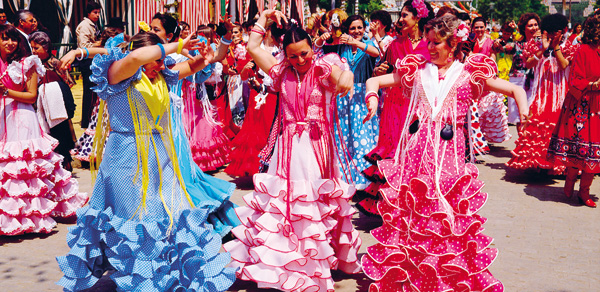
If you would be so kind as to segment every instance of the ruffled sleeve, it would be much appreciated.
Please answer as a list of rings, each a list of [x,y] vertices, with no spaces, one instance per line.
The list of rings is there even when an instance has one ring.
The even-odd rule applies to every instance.
[[[541,50],[541,46],[539,42],[535,39],[532,39],[526,43],[523,49],[522,58],[523,58],[523,62],[526,62],[529,58],[540,50]]]
[[[179,71],[169,69],[169,68],[177,63],[175,59],[169,56],[166,56],[164,60],[165,69],[161,71],[169,88],[176,86],[179,79]]]
[[[279,52],[275,57],[276,58],[278,62],[274,66],[273,65],[269,71],[269,75],[273,80],[273,84],[271,88],[272,93],[273,92],[280,92],[281,90],[281,86],[283,77],[283,73],[287,67],[291,66],[291,65],[287,60],[285,57],[283,52]]]
[[[130,77],[116,84],[111,85],[108,81],[108,70],[112,63],[121,59],[127,56],[129,52],[123,52],[119,47],[114,47],[112,48],[107,48],[109,54],[105,55],[96,55],[93,60],[91,67],[92,74],[89,80],[97,84],[92,89],[97,93],[99,97],[105,100],[112,96],[124,91],[130,86],[131,82],[139,80],[141,77],[142,72],[141,67]]]
[[[38,75],[38,83],[45,74],[46,70],[40,59],[36,55],[32,55],[23,59],[19,62],[13,61],[6,69],[8,74],[10,78],[14,84],[21,84],[26,80],[33,68]],[[23,74],[24,71],[27,74]]]
[[[421,55],[407,55],[405,58],[397,60],[395,65],[394,74],[401,76],[401,86],[405,88],[412,88],[414,80],[419,69],[423,67],[427,63],[427,59]]]
[[[343,71],[347,71],[350,70],[348,63],[345,59],[340,58],[340,56],[334,53],[330,53],[316,60],[315,67],[315,77],[318,81],[320,85],[333,91],[336,85],[329,82],[329,78],[332,72],[332,68],[334,65],[338,67]]]
[[[465,70],[470,73],[470,81],[473,88],[473,98],[477,99],[483,94],[483,90],[486,80],[496,77],[498,72],[496,63],[490,58],[485,55],[481,54],[474,54],[466,58],[465,63]]]

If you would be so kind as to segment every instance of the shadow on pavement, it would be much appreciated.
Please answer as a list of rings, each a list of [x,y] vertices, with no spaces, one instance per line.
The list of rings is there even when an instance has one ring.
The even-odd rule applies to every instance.
[[[90,288],[89,289],[81,290],[81,292],[112,292],[117,291],[117,287],[115,283],[112,281],[108,275],[104,275]]]
[[[572,198],[567,198],[564,194],[562,186],[558,187],[546,186],[533,185],[529,185],[524,188],[525,194],[536,198],[541,201],[547,201],[562,202],[569,205],[577,207],[578,206],[583,206],[583,204],[579,202],[577,196],[578,194],[577,187],[576,187]],[[590,193],[590,197],[593,201],[598,202],[598,197]]]
[[[352,222],[356,229],[363,232],[368,233],[373,229],[382,226],[382,219],[379,217],[372,216],[368,216],[357,210],[359,214],[359,218],[352,218]]]
[[[236,279],[236,280],[232,286],[227,290],[230,291],[238,291],[243,290],[249,292],[253,292],[272,291],[279,291],[275,289],[270,289],[258,288],[256,283],[251,281],[245,281],[238,279]]]
[[[243,177],[238,177],[231,180],[232,183],[236,184],[236,188],[242,190],[254,190],[253,180],[253,176],[247,176]]]
[[[512,157],[511,150],[505,147],[501,146],[489,145],[490,150],[489,154],[485,154],[487,155],[499,158],[510,158]]]
[[[10,243],[19,243],[28,240],[40,239],[44,239],[49,237],[59,232],[57,231],[59,230],[54,230],[51,232],[46,234],[40,233],[29,233],[21,235],[13,236],[0,236],[0,246]]]

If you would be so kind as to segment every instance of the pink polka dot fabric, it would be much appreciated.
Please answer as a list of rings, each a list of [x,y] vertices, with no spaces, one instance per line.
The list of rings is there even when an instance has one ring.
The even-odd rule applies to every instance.
[[[488,58],[478,55],[468,58],[463,71],[446,98],[440,114],[436,118],[431,118],[431,108],[420,83],[420,74],[416,74],[414,82],[404,82],[412,90],[419,90],[415,114],[419,117],[421,125],[416,133],[408,134],[398,159],[381,160],[377,165],[387,182],[380,188],[381,199],[377,204],[377,210],[384,224],[370,233],[378,243],[367,248],[367,253],[361,260],[364,273],[375,282],[370,285],[369,291],[428,291],[504,291],[503,285],[488,270],[498,254],[498,250],[490,247],[493,239],[483,234],[486,218],[477,214],[487,200],[487,194],[481,191],[484,185],[478,178],[478,170],[475,165],[464,162],[465,138],[462,133],[449,140],[442,140],[438,131],[448,122],[461,131],[466,113],[472,103],[482,92],[480,88],[482,81],[493,76],[494,70],[489,68]]]

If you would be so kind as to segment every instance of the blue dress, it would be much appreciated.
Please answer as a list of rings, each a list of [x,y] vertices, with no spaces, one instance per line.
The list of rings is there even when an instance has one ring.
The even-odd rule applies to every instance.
[[[363,119],[367,116],[368,112],[365,101],[366,88],[365,85],[367,79],[371,77],[373,71],[378,57],[371,57],[359,48],[354,55],[350,45],[323,46],[324,53],[334,52],[347,61],[354,75],[354,93],[351,99],[349,96],[337,98],[337,112],[340,128],[340,132],[336,131],[336,142],[342,147],[338,147],[338,154],[340,157],[340,166],[348,165],[348,169],[342,169],[343,176],[348,183],[353,183],[358,190],[362,190],[366,188],[368,181],[361,171],[371,166],[364,158],[377,144],[379,132],[379,116],[377,114],[370,120],[363,124]],[[367,40],[365,43],[369,46],[374,46],[373,41]]]
[[[229,233],[233,228],[241,224],[234,210],[237,206],[228,200],[235,189],[235,184],[211,176],[204,173],[197,165],[192,158],[191,148],[182,123],[183,102],[182,97],[182,86],[195,86],[195,83],[201,84],[211,76],[214,68],[214,64],[210,64],[206,68],[187,78],[178,80],[175,86],[170,87],[171,117],[173,137],[182,176],[185,183],[186,189],[196,207],[205,208],[211,210],[207,220],[222,237]],[[187,58],[179,54],[170,54],[173,58],[174,62],[165,65],[169,66],[187,60]]]
[[[226,291],[236,278],[234,269],[224,267],[231,261],[229,253],[219,253],[222,239],[207,220],[213,208],[200,206],[195,207],[190,203],[191,199],[184,190],[177,175],[177,162],[171,159],[174,145],[170,145],[170,116],[168,108],[155,115],[133,83],[142,79],[141,68],[131,77],[115,85],[109,85],[107,79],[108,68],[114,62],[127,56],[118,48],[109,48],[109,54],[95,57],[91,68],[93,73],[92,81],[99,85],[94,89],[107,104],[111,130],[89,205],[77,211],[77,225],[68,229],[67,242],[71,250],[66,256],[56,257],[64,276],[57,284],[64,286],[64,291],[77,291],[91,287],[106,271],[114,271],[110,276],[119,291]],[[168,85],[173,87],[178,79],[178,72],[166,69],[161,72]],[[136,135],[136,127],[145,122],[153,126],[152,130]],[[130,103],[135,103],[136,114],[140,122],[134,123]],[[139,150],[140,141],[149,141],[146,149]],[[147,159],[138,154],[146,151]],[[165,63],[174,62],[168,56]]]

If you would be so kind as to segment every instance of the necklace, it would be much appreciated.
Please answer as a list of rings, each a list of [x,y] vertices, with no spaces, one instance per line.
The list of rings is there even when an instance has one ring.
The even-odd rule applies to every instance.
[[[421,36],[414,39],[409,35],[411,34],[407,34],[407,37],[411,43],[414,43],[419,41],[423,38]]]
[[[295,69],[297,68],[293,68],[293,72],[295,73],[297,80],[297,85],[298,83],[297,90],[297,96],[300,96],[300,94],[302,83],[302,79],[301,81],[300,76],[297,70]]]

